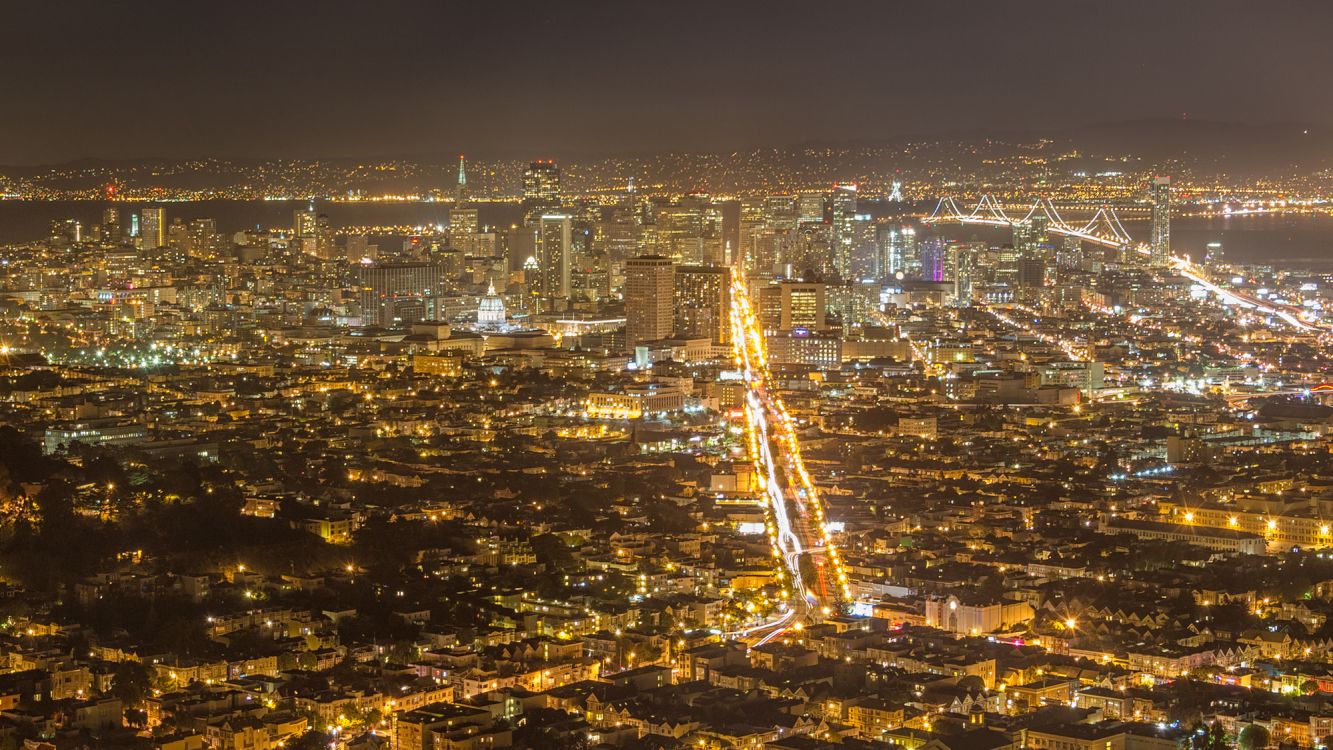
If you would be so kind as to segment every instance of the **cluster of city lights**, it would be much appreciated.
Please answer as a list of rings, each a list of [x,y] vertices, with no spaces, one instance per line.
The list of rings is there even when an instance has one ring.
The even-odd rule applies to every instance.
[[[1073,340],[1063,338],[1041,331],[1034,326],[1023,322],[999,311],[992,307],[987,306],[982,308],[991,316],[1005,325],[1033,336],[1044,343],[1058,348],[1074,361],[1085,361],[1089,359],[1086,349]]]

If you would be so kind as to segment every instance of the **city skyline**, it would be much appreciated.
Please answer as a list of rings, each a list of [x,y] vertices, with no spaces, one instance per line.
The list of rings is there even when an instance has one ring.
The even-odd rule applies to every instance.
[[[1323,95],[1333,4],[1214,2],[583,2],[173,2],[24,4],[0,14],[0,684],[0,750],[1333,750],[1333,99]]]

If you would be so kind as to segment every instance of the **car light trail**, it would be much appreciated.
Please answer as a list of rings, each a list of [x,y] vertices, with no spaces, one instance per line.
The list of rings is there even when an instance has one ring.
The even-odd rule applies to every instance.
[[[733,270],[731,323],[734,356],[746,386],[744,410],[750,458],[755,464],[759,487],[769,510],[769,537],[776,557],[781,561],[796,594],[792,617],[831,613],[851,598],[850,583],[836,547],[832,544],[819,495],[803,463],[793,421],[772,387],[763,332],[740,273]],[[778,626],[766,639],[775,638],[786,627]]]
[[[1186,258],[1173,258],[1173,263],[1178,273],[1211,292],[1224,302],[1276,317],[1296,329],[1305,332],[1315,332],[1323,330],[1300,319],[1296,314],[1281,308],[1221,287],[1214,283],[1192,265]]]

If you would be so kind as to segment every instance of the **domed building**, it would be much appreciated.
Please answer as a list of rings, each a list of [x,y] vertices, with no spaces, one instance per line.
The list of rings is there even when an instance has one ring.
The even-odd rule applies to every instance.
[[[508,328],[506,307],[503,298],[495,291],[493,280],[489,283],[486,295],[480,300],[477,312],[477,318],[476,329],[481,330],[499,331]]]

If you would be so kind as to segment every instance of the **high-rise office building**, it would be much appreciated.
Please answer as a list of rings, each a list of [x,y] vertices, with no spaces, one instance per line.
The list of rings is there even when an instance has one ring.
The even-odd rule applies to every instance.
[[[824,221],[825,201],[825,193],[816,191],[804,191],[797,194],[796,200],[797,222],[802,223],[820,223]]]
[[[307,206],[293,211],[292,236],[298,238],[315,238],[318,231],[318,216],[312,200]]]
[[[426,263],[367,264],[358,266],[356,272],[360,292],[359,296],[363,325],[393,326],[434,318],[438,313],[437,301],[443,291],[443,269],[440,265]]]
[[[868,281],[877,278],[877,269],[878,253],[875,243],[875,229],[873,219],[869,214],[860,213],[855,216],[853,223],[854,244],[851,258],[852,280],[859,281]]]
[[[539,272],[538,289],[543,311],[555,310],[558,302],[562,303],[570,295],[571,261],[571,217],[561,214],[544,214],[540,216],[537,238],[537,257]]]
[[[779,273],[784,259],[790,254],[788,244],[794,241],[795,230],[782,231],[771,227],[765,227],[760,230],[754,240],[754,259],[753,272],[759,274],[766,275]]]
[[[857,187],[853,184],[843,184],[835,187],[831,203],[831,267],[839,279],[846,280],[853,278],[853,259],[857,241],[857,235],[855,223],[857,204]]]
[[[659,256],[643,256],[626,260],[624,293],[626,317],[626,344],[628,351],[632,353],[638,344],[668,338],[673,334],[675,326],[674,303],[674,282],[675,268],[670,258]]]
[[[765,332],[777,331],[781,323],[782,303],[782,290],[780,285],[776,283],[770,283],[758,278],[750,277],[749,282],[750,296],[757,308],[760,324]]]
[[[174,217],[167,229],[167,237],[166,246],[183,253],[188,252],[189,239],[188,238],[188,227],[184,221],[179,217]]]
[[[942,240],[932,239],[921,244],[920,248],[921,278],[926,281],[939,282],[946,280],[947,276],[947,250]]]
[[[656,229],[657,252],[677,263],[700,263],[699,254],[699,237],[700,217],[697,205],[674,202],[654,206],[654,225]]]
[[[660,253],[679,263],[698,265],[723,265],[725,261],[722,233],[722,210],[705,195],[690,195],[679,201],[657,207],[655,214]]]
[[[723,344],[730,342],[730,330],[731,274],[729,268],[718,266],[682,266],[675,271],[675,333],[682,338],[707,338],[716,343]]]
[[[826,315],[836,315],[844,330],[850,327],[864,325],[871,306],[871,287],[857,282],[844,282],[836,284],[829,284],[826,288]]]
[[[523,196],[524,202],[530,205],[558,205],[561,200],[560,170],[553,160],[531,162],[523,175]]]
[[[898,278],[899,274],[907,275],[915,264],[916,252],[916,236],[914,228],[896,224],[880,225],[877,231],[876,247],[878,252],[877,275],[881,280]]]
[[[779,329],[785,331],[796,329],[822,330],[826,327],[827,297],[827,289],[825,283],[788,281],[780,284],[780,296]]]
[[[347,260],[354,263],[367,263],[378,259],[378,245],[372,244],[366,235],[348,235],[345,240],[343,256]]]
[[[104,209],[102,216],[101,236],[103,241],[109,243],[119,243],[123,236],[120,221],[120,211],[116,208],[112,207]]]
[[[740,200],[738,228],[737,232],[738,244],[733,250],[732,262],[739,265],[748,273],[753,273],[758,269],[759,245],[767,227],[765,204],[765,200],[760,198],[747,198]],[[771,272],[771,267],[764,272]]]
[[[791,195],[771,195],[766,198],[764,208],[766,222],[769,227],[777,231],[783,231],[795,229],[798,224],[798,202],[796,197]],[[822,195],[821,197],[821,214],[822,212]]]
[[[1152,220],[1150,246],[1151,258],[1154,263],[1164,264],[1170,257],[1170,238],[1171,180],[1169,176],[1158,176],[1153,178],[1150,186],[1151,216]]]
[[[469,254],[475,252],[475,239],[479,229],[478,212],[477,208],[463,207],[455,207],[450,211],[448,230],[449,246],[453,249]]]
[[[952,303],[956,306],[969,306],[973,297],[974,286],[979,256],[985,247],[976,243],[953,243],[949,246],[951,273],[954,286]]]
[[[605,262],[618,268],[622,265],[624,260],[635,255],[637,229],[635,225],[633,210],[626,204],[601,207],[599,216],[593,227],[593,244],[599,254],[605,257]]]
[[[216,220],[211,218],[196,218],[189,221],[187,233],[186,254],[197,257],[214,257],[221,249],[220,244],[221,236],[218,232]]]
[[[141,208],[139,227],[140,249],[154,249],[165,246],[167,242],[166,233],[167,229],[165,213],[165,209],[158,207]]]
[[[791,233],[789,240],[783,243],[783,255],[781,262],[786,267],[784,275],[791,277],[803,277],[812,272],[822,274],[830,272],[831,244],[830,225],[822,223],[803,223],[799,229]]]
[[[1222,241],[1211,241],[1206,243],[1204,261],[1205,266],[1212,268],[1222,265],[1224,262],[1224,251]]]
[[[50,236],[53,241],[63,244],[82,242],[83,237],[82,223],[74,219],[52,221]]]
[[[331,260],[336,256],[335,233],[328,215],[320,213],[316,218],[316,225],[314,254],[319,258],[325,260]]]
[[[508,269],[512,271],[525,268],[530,260],[536,267],[538,226],[525,224],[513,226],[506,232],[504,246],[505,256],[508,262]],[[535,277],[528,280],[535,281]]]
[[[611,279],[608,270],[596,267],[575,267],[571,273],[571,296],[574,300],[582,302],[598,302],[608,298],[610,294]]]
[[[1049,218],[1043,214],[1039,213],[1034,215],[1028,220],[1019,222],[1013,225],[1013,246],[1016,253],[1023,257],[1037,257],[1047,255],[1051,247],[1049,233]]]
[[[1056,255],[1056,266],[1063,270],[1071,270],[1080,268],[1083,263],[1083,254],[1082,241],[1079,237],[1066,234]]]

